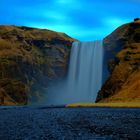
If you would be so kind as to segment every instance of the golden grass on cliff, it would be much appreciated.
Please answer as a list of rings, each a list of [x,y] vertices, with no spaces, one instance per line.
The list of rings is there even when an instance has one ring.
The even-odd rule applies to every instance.
[[[67,104],[66,107],[119,107],[117,108],[121,107],[125,107],[136,108],[134,107],[139,108],[140,108],[140,102],[112,102],[110,103],[79,103]]]

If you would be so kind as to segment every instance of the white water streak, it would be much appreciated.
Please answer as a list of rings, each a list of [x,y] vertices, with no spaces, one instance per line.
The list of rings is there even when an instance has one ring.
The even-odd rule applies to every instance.
[[[56,85],[50,88],[48,93],[47,95],[47,99],[45,99],[48,105],[49,104],[57,105],[60,104],[64,104],[82,102],[95,102],[97,95],[97,94],[100,89],[102,85],[103,57],[103,48],[102,41],[95,41],[93,42],[75,42],[73,43],[71,51],[69,68],[67,81],[57,83]]]
[[[97,93],[100,89],[102,84],[102,74],[103,56],[103,52],[102,41],[97,41],[93,42],[82,42],[84,43],[78,42],[74,42],[72,46],[71,54],[70,59],[70,64],[68,76],[68,80],[67,91],[70,93],[68,94],[72,94],[71,96],[73,99],[74,97],[76,102],[94,102],[96,99]]]

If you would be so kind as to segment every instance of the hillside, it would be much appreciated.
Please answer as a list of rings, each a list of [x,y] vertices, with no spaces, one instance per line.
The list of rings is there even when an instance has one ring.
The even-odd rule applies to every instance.
[[[136,20],[136,21],[126,24],[120,27],[104,39],[104,46],[105,52],[104,61],[104,65],[108,65],[108,68],[110,75],[109,77],[103,86],[101,90],[98,95],[96,102],[129,102],[140,101],[140,20]]]
[[[0,105],[16,105],[27,104],[28,101],[33,100],[37,102],[38,99],[41,98],[45,88],[47,88],[48,84],[55,79],[61,78],[65,76],[67,71],[68,61],[70,48],[73,41],[76,41],[65,34],[52,31],[45,29],[39,29],[27,27],[7,26],[0,25]]]

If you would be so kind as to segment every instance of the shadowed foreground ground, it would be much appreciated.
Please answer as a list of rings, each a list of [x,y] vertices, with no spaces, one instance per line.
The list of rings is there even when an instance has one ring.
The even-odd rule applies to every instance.
[[[45,140],[43,139],[52,140],[92,140],[96,139],[101,140],[111,140],[109,139],[117,140],[124,139],[129,140],[127,139],[132,139],[136,140],[140,138],[140,109],[130,108],[58,108],[36,107],[0,107],[0,140]]]

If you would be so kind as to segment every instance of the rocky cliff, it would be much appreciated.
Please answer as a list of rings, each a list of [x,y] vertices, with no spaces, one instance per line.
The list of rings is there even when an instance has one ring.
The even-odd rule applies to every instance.
[[[43,91],[48,85],[52,80],[64,77],[66,75],[68,63],[69,53],[71,46],[72,42],[75,40],[63,33],[60,33],[44,29],[39,29],[26,27],[8,26],[2,26],[1,24],[0,29],[0,105],[15,105],[26,104],[32,98],[35,100],[41,98]]]
[[[124,25],[120,27],[104,39],[104,49],[105,53],[104,60],[104,65],[108,65],[108,72],[109,70],[110,75],[107,81],[106,81],[98,95],[96,102],[125,102],[136,101],[140,101],[140,21],[139,19],[135,19],[135,21]]]

